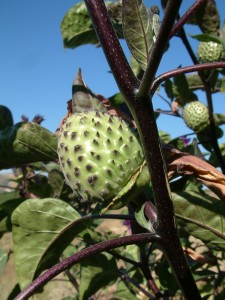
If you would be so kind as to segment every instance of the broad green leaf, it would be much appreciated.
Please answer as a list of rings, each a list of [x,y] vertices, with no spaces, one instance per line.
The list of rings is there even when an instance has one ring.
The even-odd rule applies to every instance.
[[[100,254],[93,257],[88,258],[81,262],[80,282],[79,293],[79,300],[85,300],[87,299],[101,289],[111,284],[117,280],[119,274],[115,259],[111,258],[104,254]]]
[[[175,75],[174,80],[173,91],[174,95],[176,95],[182,103],[182,105],[184,105],[188,102],[190,101],[191,91],[190,91],[188,82],[185,75],[184,74],[180,74],[182,75],[176,76]]]
[[[137,60],[135,59],[133,55],[131,55],[130,60],[130,65],[133,72],[136,77],[140,80],[142,79],[144,72]]]
[[[200,78],[199,75],[194,73],[195,74],[187,75],[186,74],[186,78],[188,82],[190,90],[192,91],[199,90],[204,90],[204,87]],[[215,85],[212,86],[212,93],[218,92],[221,88],[222,83],[222,79],[221,78],[217,78]],[[211,77],[210,80],[211,82]]]
[[[172,197],[178,222],[185,230],[195,237],[201,240],[210,248],[218,250],[225,250],[225,207],[223,202],[215,198],[195,192],[187,191],[189,192],[185,192],[173,193]]]
[[[152,16],[149,11],[145,6],[142,0],[123,0],[122,17],[123,15],[123,30],[124,36],[131,53],[134,57],[139,63],[141,67],[145,70],[149,60],[150,52],[152,48],[154,34],[152,26]]]
[[[213,148],[212,138],[210,127],[208,126],[201,131],[197,133],[197,137],[199,141],[200,144],[207,150],[211,152]],[[218,126],[216,126],[216,135],[217,139],[221,138],[223,135],[223,130]]]
[[[53,169],[49,172],[48,177],[48,183],[51,187],[53,192],[53,198],[59,198],[63,200],[61,197],[63,195],[65,188],[65,187],[69,187],[65,184],[65,180],[63,175],[61,171],[57,169]],[[70,190],[71,192],[71,189]]]
[[[217,114],[219,113],[213,115],[214,117],[215,123],[217,126],[224,125],[225,123],[225,114]]]
[[[159,130],[159,134],[160,138],[163,142],[168,143],[171,141],[171,137],[169,133],[165,132],[166,131]]]
[[[211,34],[215,34],[219,30],[220,26],[220,16],[217,9],[214,1],[209,0],[205,0],[203,4],[196,12],[188,21],[189,24],[193,24],[199,26],[203,33]]]
[[[171,102],[174,98],[173,88],[173,84],[171,80],[170,79],[166,79],[164,83],[163,84],[163,85],[165,89],[165,91],[167,95],[167,97],[171,99]]]
[[[119,281],[119,283],[117,285],[117,289],[115,294],[114,295],[115,299],[118,300],[128,300],[126,299],[133,300],[137,300],[137,296],[132,292],[130,290],[127,285],[124,281]]]
[[[22,289],[26,286],[38,275],[45,269],[55,264],[64,250],[73,239],[84,230],[85,226],[84,224],[75,226],[73,227],[74,222],[81,218],[77,211],[64,201],[57,199],[45,198],[47,199],[29,199],[22,203],[14,212],[12,216],[14,249],[15,251],[15,264],[19,283]]]
[[[63,38],[64,48],[75,48],[81,45],[88,44],[98,44],[98,39],[95,32],[90,18],[86,7],[84,2],[79,2],[67,12],[62,21],[61,26],[61,30]]]
[[[4,253],[0,247],[0,274],[1,274],[8,260],[8,253]]]
[[[3,130],[8,127],[13,126],[13,117],[11,112],[6,106],[0,105],[0,130]]]
[[[21,198],[21,197],[17,191],[15,192],[7,192],[0,194],[0,235],[5,232],[11,230],[11,215],[15,208],[22,203],[25,199]]]
[[[82,76],[81,69],[79,69],[77,73],[73,82],[72,89],[72,111],[73,113],[86,112],[92,110],[96,110],[104,112],[108,112],[105,106],[101,100],[91,91],[85,83]]]
[[[95,44],[93,45],[99,44],[99,42],[94,29],[85,4],[83,1],[78,3],[69,10],[65,15],[61,23],[60,27],[63,39],[64,47],[67,48],[75,48],[81,45],[90,44]],[[117,33],[119,38],[123,37],[122,36],[122,27],[120,17],[119,18],[120,12],[120,4],[112,2],[105,2],[106,6],[108,7],[112,22]]]
[[[41,126],[36,123],[26,123],[20,122],[11,127],[9,127],[2,131],[0,131],[0,169],[11,168],[24,163],[28,163],[42,161],[46,161],[57,160],[58,158],[56,150],[57,148],[57,137],[52,133],[48,130]]]

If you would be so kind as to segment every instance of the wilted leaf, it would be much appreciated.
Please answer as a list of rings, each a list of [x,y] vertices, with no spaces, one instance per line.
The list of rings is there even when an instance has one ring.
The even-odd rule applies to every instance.
[[[215,193],[221,200],[225,200],[225,176],[219,171],[211,165],[205,161],[188,153],[185,153],[164,144],[163,147],[166,156],[168,172],[169,177],[174,174],[187,175],[192,175],[198,179],[201,182]]]
[[[118,277],[118,269],[114,258],[109,258],[104,254],[99,254],[85,260],[81,262],[80,282],[79,293],[79,300],[86,300],[95,293],[102,288],[116,281]]]
[[[2,131],[0,131],[0,169],[11,168],[24,163],[28,163],[42,161],[49,161],[58,159],[57,152],[56,153],[57,145],[57,137],[52,133],[48,130],[41,126],[35,123],[26,123],[20,122],[11,127],[9,127]]]
[[[142,0],[123,0],[123,7],[122,11],[123,19],[123,30],[125,39],[130,50],[135,59],[137,60],[142,68],[145,69],[149,60],[150,52],[152,48],[153,40],[152,15],[150,15],[149,10],[145,6]]]
[[[82,76],[82,75],[80,68],[74,79],[72,87],[72,97],[73,95],[72,102],[72,111],[73,113],[86,112],[92,110],[96,110],[104,112],[108,112],[105,106],[101,100],[91,91],[85,83]]]
[[[74,227],[72,226],[74,222],[80,218],[80,214],[67,203],[58,199],[45,198],[47,199],[29,199],[22,203],[14,212],[12,216],[13,230],[13,237],[15,254],[16,268],[18,278],[21,288],[23,288],[45,269],[55,264],[64,250],[73,239],[84,230],[85,226],[84,224]]]
[[[215,198],[195,192],[191,191],[186,192],[173,193],[172,197],[175,209],[176,216],[178,217],[178,221],[180,225],[192,235],[201,240],[210,248],[211,247],[218,250],[225,250],[225,208],[224,203]]]

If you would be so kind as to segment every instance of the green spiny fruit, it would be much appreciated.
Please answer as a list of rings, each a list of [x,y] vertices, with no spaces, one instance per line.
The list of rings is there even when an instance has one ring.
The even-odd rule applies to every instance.
[[[58,147],[58,151],[59,161],[67,183],[80,198],[94,202],[100,202],[110,200],[120,192],[123,187],[127,185],[129,181],[140,169],[144,161],[144,157],[142,149],[134,130],[123,120],[117,116],[113,116],[107,113],[96,111],[90,111],[88,112],[76,113],[67,119],[62,128],[59,136]]]
[[[185,106],[183,112],[183,117],[186,124],[189,128],[196,132],[200,132],[201,131],[208,126],[209,122],[208,115],[208,108],[202,103],[198,101],[192,101]]]
[[[221,44],[211,41],[207,42],[200,42],[199,45],[197,52],[199,60],[200,61],[203,63],[219,61],[219,60],[223,60],[225,59],[223,51],[223,47]]]

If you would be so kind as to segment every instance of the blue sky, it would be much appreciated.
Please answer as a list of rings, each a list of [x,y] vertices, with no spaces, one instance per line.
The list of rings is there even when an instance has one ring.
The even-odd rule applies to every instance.
[[[66,103],[71,97],[71,85],[78,68],[81,67],[85,81],[94,92],[109,96],[119,91],[111,74],[101,49],[93,46],[83,46],[76,49],[64,49],[60,29],[60,24],[66,12],[79,1],[66,0],[62,1],[48,0],[33,1],[29,0],[0,0],[0,34],[1,38],[0,57],[0,104],[6,105],[12,110],[15,122],[19,122],[23,114],[32,119],[36,113],[44,116],[45,120],[42,125],[52,131],[56,129],[61,119],[66,113]],[[185,55],[184,47],[178,38],[174,38],[170,43],[170,47],[161,64],[158,74],[177,67],[181,65],[185,66],[191,64],[189,57]],[[189,132],[182,120],[175,117],[161,116],[158,121],[158,128],[167,131],[174,137]],[[214,98],[215,112],[225,113],[224,99],[225,95],[217,94]],[[153,100],[156,108],[169,109],[159,97],[155,96]],[[222,14],[221,21],[225,20],[225,16],[222,1],[217,0],[218,6]],[[181,11],[182,12],[195,1],[184,0]],[[160,0],[151,1],[147,0],[146,5],[160,5]],[[187,26],[187,33],[191,34],[195,31],[195,26]],[[194,51],[197,47],[197,42],[191,39]],[[203,93],[198,99],[205,103],[205,97]]]

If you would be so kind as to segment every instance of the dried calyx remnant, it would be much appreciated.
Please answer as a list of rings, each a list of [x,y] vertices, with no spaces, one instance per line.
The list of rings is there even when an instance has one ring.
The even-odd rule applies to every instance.
[[[58,148],[59,162],[67,183],[80,198],[94,202],[99,202],[104,200],[108,201],[118,194],[121,190],[139,170],[143,164],[144,160],[143,151],[134,128],[120,117],[111,115],[109,113],[97,111],[89,111],[87,112],[75,113],[66,120],[62,127],[59,135]]]

